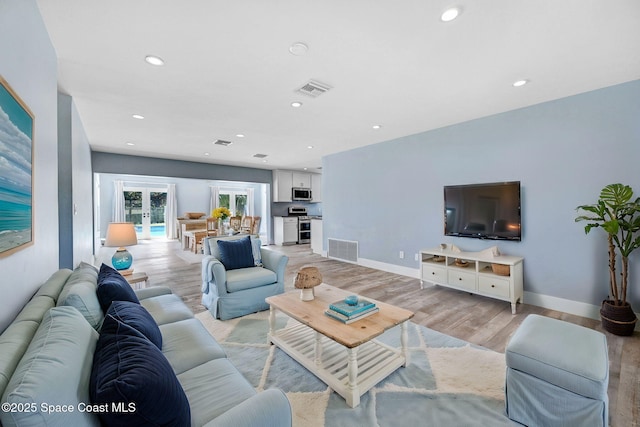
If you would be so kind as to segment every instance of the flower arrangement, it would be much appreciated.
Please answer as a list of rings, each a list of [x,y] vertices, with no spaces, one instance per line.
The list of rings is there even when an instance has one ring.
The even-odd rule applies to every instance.
[[[225,220],[227,218],[231,216],[231,213],[229,209],[225,207],[218,207],[212,211],[211,216],[217,219]]]

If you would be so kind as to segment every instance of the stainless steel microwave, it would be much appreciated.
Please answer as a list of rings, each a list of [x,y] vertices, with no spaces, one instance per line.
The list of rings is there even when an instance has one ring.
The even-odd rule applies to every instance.
[[[311,201],[312,199],[312,194],[311,189],[307,188],[292,188],[292,200],[295,201]]]

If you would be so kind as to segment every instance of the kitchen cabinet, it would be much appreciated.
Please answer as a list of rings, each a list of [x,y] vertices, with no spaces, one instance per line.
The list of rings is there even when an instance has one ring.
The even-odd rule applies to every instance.
[[[312,202],[322,202],[322,174],[311,174],[311,180],[312,198]]]
[[[311,174],[304,172],[292,171],[292,187],[307,188],[311,188]]]
[[[292,202],[293,171],[277,170],[273,170],[273,202]]]
[[[274,243],[277,245],[284,245],[297,244],[298,240],[298,217],[274,217]]]
[[[322,189],[321,174],[310,173],[306,172],[281,170],[273,170],[273,202],[292,202],[292,188],[308,188],[312,190],[312,202],[321,202],[322,198]]]

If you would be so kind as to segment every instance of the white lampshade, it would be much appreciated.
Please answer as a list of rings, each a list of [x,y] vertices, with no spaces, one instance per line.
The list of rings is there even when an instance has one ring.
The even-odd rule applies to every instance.
[[[129,222],[121,223],[112,222],[114,223],[109,223],[105,241],[105,246],[110,247],[122,247],[136,245],[137,243],[137,237],[134,224]]]

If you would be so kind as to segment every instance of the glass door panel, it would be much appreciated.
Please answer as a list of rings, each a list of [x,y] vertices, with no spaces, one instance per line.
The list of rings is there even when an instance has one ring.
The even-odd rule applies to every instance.
[[[138,239],[145,239],[165,237],[165,222],[166,190],[162,190],[147,188],[141,188],[127,187],[124,190],[125,206],[125,221],[134,223]]]
[[[165,228],[165,211],[167,200],[167,194],[166,190],[153,190],[149,192],[149,210],[150,234],[151,238],[161,238],[166,237]]]

